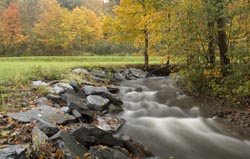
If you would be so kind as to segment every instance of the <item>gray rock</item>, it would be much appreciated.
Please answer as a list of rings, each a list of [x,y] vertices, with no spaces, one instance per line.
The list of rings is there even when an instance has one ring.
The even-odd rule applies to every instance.
[[[81,68],[77,68],[77,69],[72,70],[73,73],[80,74],[88,75],[89,73],[89,71],[85,69]]]
[[[90,74],[97,77],[104,78],[106,77],[106,73],[102,70],[92,69],[94,70],[91,70]]]
[[[43,86],[49,86],[49,83],[44,82],[40,80],[38,81],[34,81],[33,80],[32,85],[36,87]]]
[[[95,95],[91,95],[87,97],[87,105],[89,108],[89,109],[97,111],[103,111],[106,107],[108,104],[110,100],[106,98],[100,97],[102,96]]]
[[[80,113],[80,112],[75,109],[71,111],[73,112],[72,113],[75,117],[76,118],[78,119],[82,117]]]
[[[56,102],[60,102],[61,101],[61,97],[57,95],[53,94],[49,94],[45,97],[48,97],[46,98]]]
[[[33,119],[37,121],[37,127],[42,131],[48,136],[50,136],[48,137],[52,136],[57,133],[60,129],[52,124],[44,120],[39,118],[37,118]]]
[[[82,80],[82,83],[80,84],[85,85],[94,86],[95,84],[86,80]]]
[[[7,147],[5,148],[0,149],[0,159],[26,159],[26,157],[25,153],[26,149],[21,145],[2,145],[3,147]]]
[[[121,90],[117,87],[113,86],[109,87],[107,87],[108,91],[113,94],[119,93],[120,91]]]
[[[62,140],[64,144],[66,147],[66,151],[69,150],[71,154],[72,159],[73,158],[75,158],[79,157],[80,159],[84,159],[84,153],[85,155],[88,151],[87,148],[77,142],[74,137],[69,134],[69,133],[64,130],[60,130],[60,131],[49,139],[51,141]],[[63,151],[65,150],[64,148]]]
[[[71,85],[68,83],[57,83],[52,87],[50,89],[53,94],[61,94],[65,92],[65,91],[69,89],[73,89]]]
[[[70,112],[70,108],[68,107],[62,107],[61,110],[62,111],[66,113],[69,113]]]
[[[99,128],[105,131],[116,132],[118,131],[125,122],[125,120],[120,118],[114,117],[98,117],[97,120],[99,122],[95,125]]]
[[[73,88],[76,94],[77,92],[78,96],[83,97],[81,98],[85,98],[85,94],[84,93],[81,89],[79,85],[76,80],[72,80],[70,84]]]
[[[155,156],[154,157],[150,157],[144,158],[142,159],[163,159],[161,157]],[[174,158],[173,157],[173,159],[174,159]]]
[[[33,147],[34,145],[37,149],[39,146],[45,145],[47,140],[48,140],[48,136],[44,133],[43,134],[43,130],[42,132],[38,127],[34,127],[32,130],[32,137]]]
[[[89,123],[93,121],[94,119],[94,113],[88,110],[81,110],[79,111],[82,117],[82,120],[87,123]]]
[[[62,96],[62,100],[67,103],[68,107],[72,108],[71,109],[71,110],[79,108],[80,109],[88,109],[87,105],[84,103],[84,99],[83,98],[78,96],[79,95],[72,92],[70,92],[69,90],[64,94]]]
[[[8,116],[18,121],[23,122],[30,122],[31,118],[40,118],[45,120],[51,123],[61,124],[65,124],[71,121],[74,121],[75,119],[75,117],[63,112],[61,109],[57,109],[49,106],[44,105],[39,107],[24,112],[16,113],[9,113]]]
[[[84,85],[83,90],[86,95],[94,95],[98,93],[104,93],[102,92],[107,93],[109,92],[107,88],[105,87],[99,87],[89,86],[85,86]]]
[[[138,78],[146,78],[147,77],[147,73],[142,70],[134,68],[129,68],[130,73],[135,77]]]
[[[90,150],[90,155],[92,159],[128,159],[130,158],[121,152],[117,150],[107,147],[103,148],[97,146],[95,147],[91,147]]]
[[[97,145],[102,144],[100,145],[115,146],[122,146],[122,140],[115,138],[112,133],[104,131],[94,126],[85,126],[81,128],[76,130],[71,134],[74,136],[75,136],[76,140],[83,145]]]
[[[114,73],[113,75],[113,79],[116,81],[122,81],[126,80],[126,76],[125,78],[121,73]]]
[[[108,113],[111,114],[116,114],[121,112],[125,110],[120,106],[111,104],[108,106]]]
[[[44,97],[40,97],[42,98],[39,98],[34,101],[37,105],[38,106],[44,105],[47,104],[48,100],[48,99]]]

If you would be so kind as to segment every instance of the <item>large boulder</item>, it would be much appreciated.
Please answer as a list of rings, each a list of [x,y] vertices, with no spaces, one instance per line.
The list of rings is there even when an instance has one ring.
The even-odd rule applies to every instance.
[[[115,138],[112,133],[104,131],[94,126],[85,126],[83,127],[78,129],[73,132],[72,135],[75,136],[76,140],[83,145],[88,146],[97,145],[102,144],[100,145],[115,146],[121,146],[122,144],[122,140]]]
[[[57,109],[49,106],[44,105],[39,107],[26,111],[18,113],[12,113],[6,114],[10,117],[18,121],[23,122],[31,122],[29,121],[33,118],[40,118],[48,122],[58,124],[65,124],[71,121],[75,121],[75,117],[66,113],[64,113],[61,109]]]
[[[86,95],[94,95],[102,93],[109,93],[108,89],[105,87],[99,87],[89,86],[85,86],[84,85],[83,90]]]
[[[147,77],[147,73],[142,70],[134,68],[129,68],[130,73],[135,77],[138,78],[146,78]]]
[[[117,150],[107,147],[97,146],[93,147],[91,147],[90,150],[90,155],[91,159],[128,159],[130,158],[121,152]]]
[[[59,144],[61,144],[60,141],[62,141],[64,146],[59,148],[65,153],[63,154],[67,154],[68,151],[70,151],[70,154],[71,158],[77,158],[84,159],[84,155],[88,152],[87,148],[77,142],[74,137],[69,134],[69,133],[64,130],[60,130],[59,132],[50,138],[48,139],[53,142],[58,141]]]
[[[91,95],[87,97],[87,105],[89,108],[89,109],[97,111],[103,111],[107,106],[110,100],[106,98],[100,97],[102,96],[95,95]]]

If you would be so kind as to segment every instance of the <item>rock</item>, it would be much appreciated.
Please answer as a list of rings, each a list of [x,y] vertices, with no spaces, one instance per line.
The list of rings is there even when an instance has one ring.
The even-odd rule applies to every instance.
[[[73,90],[69,90],[64,94],[63,94],[61,98],[62,98],[62,102],[63,100],[66,104],[67,102],[68,107],[69,107],[72,109],[70,110],[77,109],[76,107],[78,107],[82,109],[88,109],[87,105],[84,102],[84,100],[82,96],[79,96],[79,94],[76,94],[75,92],[71,92],[75,90]],[[69,105],[74,104],[71,106]]]
[[[99,93],[108,93],[109,92],[107,88],[105,87],[99,87],[89,86],[85,86],[84,85],[83,90],[86,95],[95,95]]]
[[[116,132],[118,131],[125,122],[125,120],[120,118],[114,117],[98,117],[97,120],[99,122],[95,125],[99,128],[105,131]]]
[[[143,90],[143,88],[142,87],[139,87],[135,88],[135,91],[138,92],[142,92]]]
[[[91,95],[87,97],[87,105],[89,108],[89,109],[97,111],[103,111],[106,107],[108,104],[110,100],[106,98],[104,98],[100,96],[95,95]]]
[[[129,68],[130,73],[135,77],[138,78],[146,78],[147,77],[147,73],[142,70],[134,68]]]
[[[73,89],[71,85],[67,83],[57,83],[52,87],[50,89],[53,94],[61,94],[68,90],[69,89]]]
[[[70,112],[70,108],[68,107],[62,107],[61,110],[62,111],[66,113],[69,113]]]
[[[31,118],[40,118],[45,120],[51,123],[64,124],[69,123],[67,122],[74,121],[75,119],[75,117],[63,112],[61,109],[57,109],[49,106],[44,105],[30,110],[24,112],[16,113],[9,113],[8,116],[18,121],[23,122],[30,122]]]
[[[85,98],[86,97],[84,93],[81,89],[77,82],[74,80],[72,80],[70,84],[73,88],[76,94],[77,92],[78,96],[83,97],[81,98]]]
[[[151,157],[153,156],[152,152],[148,150],[145,146],[138,142],[134,141],[131,138],[129,141],[125,140],[123,140],[124,148],[126,148],[133,156],[133,158],[142,158]]]
[[[61,101],[61,97],[57,95],[53,94],[49,94],[45,97],[47,97],[47,99],[49,99],[55,102],[60,102]]]
[[[161,157],[155,156],[154,157],[150,157],[144,158],[142,159],[163,159]],[[169,159],[171,159],[170,157]],[[173,159],[174,159],[174,158],[173,157]]]
[[[39,118],[37,118],[33,119],[37,121],[37,127],[42,131],[48,136],[50,136],[48,137],[52,136],[57,133],[60,129],[52,124],[44,120]]]
[[[51,141],[62,140],[67,149],[66,150],[66,151],[69,150],[71,154],[72,159],[73,158],[77,158],[84,159],[84,153],[85,155],[88,151],[87,148],[77,142],[74,137],[69,134],[69,133],[64,130],[60,130],[60,131],[49,139]],[[63,149],[63,152],[65,152],[64,150],[66,149]]]
[[[43,86],[49,86],[49,83],[44,82],[40,80],[38,81],[34,81],[33,80],[32,85],[36,87]]]
[[[40,146],[44,145],[45,146],[47,139],[48,141],[48,137],[44,132],[43,134],[43,130],[42,132],[38,127],[34,127],[32,130],[32,138],[33,146],[35,146],[37,148]]]
[[[44,105],[47,104],[48,100],[48,99],[44,97],[40,97],[42,98],[39,98],[34,101],[37,105],[38,106]]]
[[[121,73],[114,73],[112,76],[115,82],[116,81],[120,81],[118,82],[126,80],[126,76],[125,78]]]
[[[68,103],[68,107],[70,108],[70,112],[71,111],[75,109],[79,111],[82,110],[88,110],[87,104],[86,104],[82,102],[83,103],[77,104],[79,105],[72,103]]]
[[[97,145],[102,144],[100,145],[115,146],[122,146],[122,140],[118,139],[113,137],[112,133],[104,131],[94,126],[85,126],[81,128],[76,130],[71,134],[74,136],[75,136],[76,140],[83,145]]]
[[[26,157],[25,153],[26,149],[21,145],[1,145],[1,147],[4,147],[0,149],[0,159],[26,159]]]
[[[79,111],[82,117],[82,120],[87,123],[89,123],[93,121],[94,120],[94,116],[93,112],[92,112],[88,110],[81,110]]]
[[[73,73],[80,74],[88,75],[89,73],[89,71],[85,69],[81,68],[77,68],[77,69],[72,70]]]
[[[111,104],[108,106],[108,113],[111,114],[116,114],[121,112],[125,110],[120,106],[115,105]]]
[[[91,70],[90,74],[97,77],[101,78],[105,78],[106,77],[106,73],[102,70],[92,69],[94,70]]]
[[[91,147],[90,150],[90,155],[91,159],[128,159],[130,158],[121,152],[117,150],[107,147],[95,146],[96,147]]]
[[[108,91],[113,94],[116,94],[120,92],[120,89],[116,87],[107,87]]]
[[[95,84],[86,80],[82,80],[82,83],[80,84],[85,85],[94,86]]]
[[[76,119],[78,119],[82,117],[80,113],[79,114],[79,110],[78,112],[75,108],[73,111],[72,109],[72,114],[74,115]]]

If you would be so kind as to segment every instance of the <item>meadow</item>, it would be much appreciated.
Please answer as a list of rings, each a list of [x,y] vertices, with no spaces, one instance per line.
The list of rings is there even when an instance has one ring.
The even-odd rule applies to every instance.
[[[42,70],[53,70],[66,71],[73,68],[80,67],[87,67],[104,66],[108,66],[112,65],[115,66],[119,65],[136,64],[142,64],[144,60],[144,56],[32,56],[28,57],[0,57],[0,81],[5,81],[13,78],[17,76],[30,76],[32,72],[38,68]],[[161,64],[161,57],[153,56],[149,58],[151,64]]]

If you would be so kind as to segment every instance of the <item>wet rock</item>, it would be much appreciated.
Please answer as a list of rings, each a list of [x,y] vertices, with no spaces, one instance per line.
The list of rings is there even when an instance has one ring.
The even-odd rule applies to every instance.
[[[2,145],[3,148],[0,149],[0,159],[26,159],[25,151],[26,151],[24,147],[21,145]]]
[[[115,146],[122,146],[122,140],[115,138],[112,133],[104,131],[94,126],[85,126],[81,128],[76,130],[71,134],[74,136],[75,136],[76,140],[83,145],[97,145],[102,144],[100,145]]]
[[[112,76],[114,81],[119,81],[120,82],[126,80],[126,77],[124,76],[120,73],[114,73]]]
[[[37,127],[42,131],[48,136],[50,136],[48,137],[52,136],[57,133],[60,129],[52,124],[44,120],[39,118],[37,118],[33,119],[37,121]]]
[[[32,85],[36,87],[43,86],[49,86],[49,83],[44,82],[40,80],[38,81],[34,81],[33,80]]]
[[[91,147],[90,150],[90,157],[93,159],[129,159],[128,156],[127,156],[121,152],[117,150],[107,147],[95,146],[96,147]]]
[[[138,87],[134,89],[136,90],[134,91],[138,92],[142,92],[143,91],[142,87]]]
[[[55,102],[60,102],[61,101],[61,97],[57,95],[53,94],[49,94],[45,97],[47,97],[47,99],[49,99]]]
[[[32,130],[32,140],[33,146],[38,147],[42,145],[45,145],[47,140],[48,140],[48,136],[42,131],[37,127],[34,127]]]
[[[74,73],[78,74],[82,74],[87,75],[89,74],[89,71],[85,69],[81,68],[77,68],[71,71]]]
[[[104,98],[106,98],[110,100],[110,104],[111,103],[115,105],[122,105],[123,104],[122,100],[118,97],[110,93],[107,93],[104,92],[100,93],[96,93],[96,95],[98,95]]]
[[[111,104],[107,107],[109,108],[107,109],[109,114],[116,114],[121,112],[125,110],[120,106],[115,105]]]
[[[98,117],[97,120],[99,122],[95,125],[99,128],[105,131],[113,132],[117,132],[125,122],[125,120],[120,118],[112,117]]]
[[[95,95],[91,95],[87,97],[87,105],[89,108],[89,109],[97,111],[103,111],[106,107],[108,104],[110,100],[106,98],[104,98],[100,96]]]
[[[147,77],[147,73],[142,70],[134,68],[129,68],[130,73],[135,77],[138,78],[146,78]]]
[[[94,70],[91,70],[90,74],[97,77],[101,78],[105,78],[106,77],[106,73],[102,70],[92,69]]]
[[[108,91],[113,94],[116,94],[120,92],[120,89],[116,87],[107,87]]]
[[[40,118],[52,123],[63,124],[65,124],[71,121],[74,121],[75,119],[75,117],[61,111],[61,109],[57,109],[49,106],[44,105],[30,110],[24,112],[16,113],[12,113],[8,114],[8,116],[18,121],[23,122],[30,122],[31,118]]]
[[[108,93],[108,89],[105,87],[99,87],[89,86],[85,86],[84,85],[83,90],[86,95],[95,95],[99,93]]]
[[[64,152],[69,150],[71,154],[72,159],[73,158],[77,158],[77,157],[81,159],[84,159],[84,153],[85,155],[88,151],[87,148],[77,142],[73,136],[72,136],[67,132],[63,130],[60,130],[59,132],[50,138],[48,139],[51,141],[62,140],[66,148],[66,150],[64,149],[62,149]]]
[[[153,156],[152,152],[145,147],[145,146],[138,142],[134,141],[131,139],[128,140],[130,141],[124,140],[123,139],[124,148],[125,148],[132,154],[134,158],[142,158],[151,157]]]

